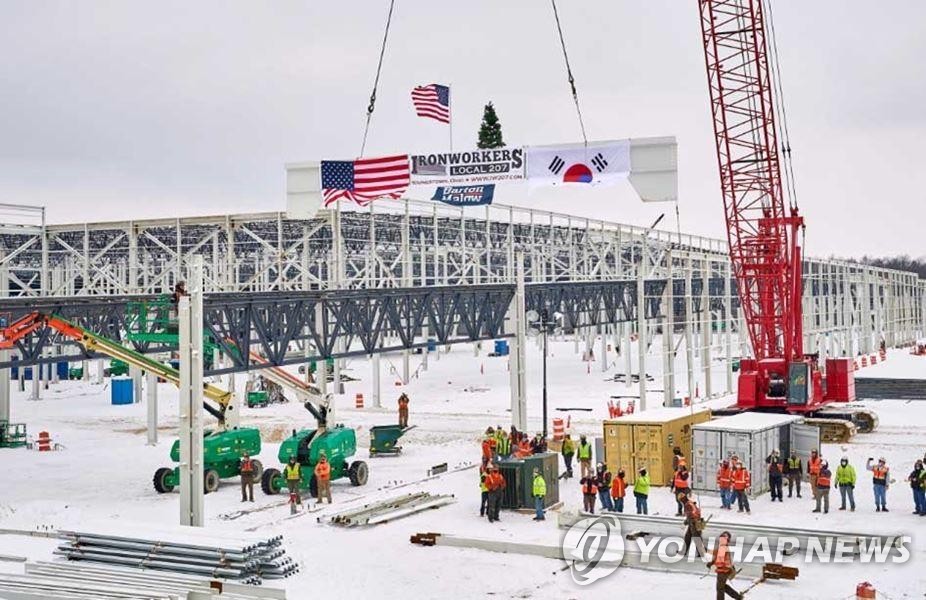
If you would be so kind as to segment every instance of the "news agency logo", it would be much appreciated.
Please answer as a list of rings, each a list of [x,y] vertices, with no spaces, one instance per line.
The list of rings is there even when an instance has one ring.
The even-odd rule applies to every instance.
[[[575,583],[581,586],[589,585],[611,574],[620,566],[624,553],[624,541],[618,519],[610,515],[601,515],[596,517],[586,517],[579,520],[566,531],[561,544],[564,559],[569,563],[570,572]]]

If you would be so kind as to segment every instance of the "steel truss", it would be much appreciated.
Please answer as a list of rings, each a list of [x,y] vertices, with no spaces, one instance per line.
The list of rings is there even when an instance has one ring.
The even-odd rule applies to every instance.
[[[626,315],[636,304],[635,288],[624,286],[622,296],[615,282],[644,280],[645,315],[654,331],[668,325],[675,331],[696,320],[698,329],[722,325],[738,333],[743,326],[735,290],[727,290],[724,283],[731,277],[726,242],[558,214],[496,205],[464,210],[432,202],[404,201],[372,203],[366,210],[324,210],[311,220],[288,220],[283,213],[270,213],[60,225],[30,223],[0,225],[0,292],[16,297],[70,296],[91,297],[162,293],[185,276],[194,256],[204,256],[205,290],[210,293],[286,293],[319,291],[514,284],[515,254],[523,254],[526,283],[571,282],[587,287],[566,286],[558,300],[573,327],[600,334],[609,323],[633,323]],[[926,285],[913,274],[836,261],[804,260],[805,349],[835,355],[869,351],[883,339],[890,345],[905,345],[926,331]],[[391,338],[396,328],[385,315],[402,307],[390,300],[396,308],[358,308],[326,307],[327,319],[377,322],[381,318]],[[700,323],[703,279],[709,280],[706,302],[710,309],[708,323]],[[670,299],[673,305],[672,324],[653,318]],[[90,328],[106,336],[121,326],[117,321]],[[356,334],[352,337],[362,344],[371,336]],[[664,282],[668,276],[676,280],[668,291]]]

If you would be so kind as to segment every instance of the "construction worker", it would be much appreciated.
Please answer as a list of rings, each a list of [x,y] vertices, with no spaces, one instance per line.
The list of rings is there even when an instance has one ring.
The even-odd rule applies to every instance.
[[[603,510],[613,511],[614,509],[611,499],[610,492],[612,475],[603,463],[597,463],[595,481],[601,505]]]
[[[773,502],[777,499],[779,502],[783,502],[783,490],[782,486],[783,480],[783,469],[778,450],[773,450],[771,454],[765,459],[768,466],[768,473],[771,495],[771,499]]]
[[[713,552],[711,561],[707,563],[708,568],[713,567],[717,575],[716,586],[716,600],[723,600],[726,595],[738,600],[744,597],[729,585],[728,581],[734,576],[736,571],[732,561],[732,554],[729,548],[729,543],[731,539],[731,534],[724,530],[717,539],[717,546]]]
[[[914,503],[915,507],[914,514],[921,516],[926,516],[926,486],[926,470],[924,470],[924,464],[922,460],[917,460],[913,470],[908,477],[907,480],[910,484],[914,499]]]
[[[856,472],[853,466],[849,464],[849,460],[847,456],[843,456],[836,471],[836,487],[840,490],[841,500],[841,506],[839,510],[846,510],[847,496],[850,504],[850,510],[854,512],[856,507],[854,497],[854,489],[856,482]]]
[[[822,460],[819,455],[818,451],[815,449],[811,451],[811,456],[808,462],[807,470],[809,478],[812,493],[816,498],[816,479],[820,471]]]
[[[822,501],[824,514],[827,514],[829,510],[830,488],[832,481],[832,474],[826,460],[821,460],[820,469],[816,478],[816,491],[815,498],[816,502],[815,509],[811,512],[818,513],[821,511],[821,499]]]
[[[544,511],[544,500],[546,493],[546,483],[544,478],[540,471],[536,466],[533,470],[532,493],[534,499],[536,515],[533,520],[538,521],[545,520]]]
[[[741,462],[737,462],[733,472],[733,487],[737,501],[738,507],[738,512],[743,512],[745,509],[746,514],[751,514],[748,496],[748,491],[751,485],[751,478],[749,472]]]
[[[507,433],[504,429],[498,428],[496,431],[496,452],[499,458],[506,459],[510,457],[511,453],[511,441]]]
[[[591,465],[592,449],[585,435],[580,435],[580,439],[577,451],[578,457],[580,464],[580,473],[583,478],[588,477],[593,475],[593,470]]]
[[[728,460],[723,460],[718,470],[716,480],[720,493],[720,497],[722,505],[722,509],[731,509],[733,501],[732,478],[732,470]]]
[[[789,492],[789,498],[791,497],[796,485],[797,498],[801,498],[802,468],[802,461],[793,450],[788,460],[787,459],[786,471],[788,480]]]
[[[497,465],[491,464],[486,479],[486,486],[488,490],[488,509],[487,513],[489,522],[495,522],[500,520],[499,516],[501,507],[502,493],[506,486],[506,481],[499,471]]]
[[[482,468],[485,469],[492,460],[493,451],[493,447],[488,431],[487,432],[483,439],[481,444],[482,456]]]
[[[635,481],[633,491],[636,502],[636,514],[648,514],[648,497],[650,486],[650,479],[645,468],[640,468]]]
[[[566,434],[563,441],[561,451],[564,460],[566,472],[565,473],[566,477],[571,478],[573,477],[572,462],[575,452],[575,444],[571,438],[570,434]]]
[[[682,516],[684,508],[684,498],[687,498],[690,490],[690,476],[686,465],[682,464],[675,473],[670,489],[674,492],[676,498],[677,510],[676,516]]]
[[[398,421],[399,427],[404,428],[408,427],[408,419],[409,411],[408,406],[410,400],[406,393],[402,393],[398,399]]]
[[[480,517],[485,516],[488,508],[488,500],[489,496],[486,481],[488,473],[487,469],[483,467],[480,467],[479,474],[479,486],[481,494],[480,507]]]
[[[687,462],[679,446],[675,446],[673,449],[672,465],[673,471],[678,471],[681,466],[687,466]]]
[[[296,512],[296,504],[302,505],[300,492],[301,478],[301,466],[297,461],[295,456],[290,456],[288,463],[284,467],[283,472],[286,483],[289,490],[290,497],[289,502],[291,506],[291,512]]]
[[[532,455],[532,451],[530,441],[527,437],[522,435],[518,444],[515,454],[516,458],[523,458]]]
[[[317,503],[321,504],[322,498],[326,498],[331,505],[332,502],[330,484],[330,466],[324,453],[320,453],[319,458],[314,470],[316,481],[316,495]]]
[[[546,452],[547,448],[547,443],[544,438],[542,433],[538,432],[535,436],[530,443],[531,453],[534,454],[541,454]]]
[[[702,517],[700,509],[694,501],[686,498],[685,507],[685,522],[686,530],[684,536],[684,542],[683,553],[687,554],[693,540],[694,542],[698,557],[704,556],[706,551],[702,535],[706,523]]]
[[[520,441],[522,435],[513,424],[510,429],[509,438],[513,447],[517,445]]]
[[[239,467],[241,486],[241,502],[249,501],[254,502],[253,496],[254,474],[255,469],[253,462],[250,457],[248,452],[243,452]]]
[[[583,496],[583,503],[584,511],[594,515],[595,501],[598,489],[596,483],[596,477],[590,475],[580,478],[580,484]]]
[[[626,493],[625,471],[623,469],[619,469],[617,475],[612,479],[610,492],[613,510],[620,513],[623,513],[624,505],[624,500]]]
[[[877,465],[873,465],[873,458],[869,458],[866,464],[866,470],[871,471],[873,478],[873,486],[876,508],[876,512],[889,512],[886,506],[886,495],[890,482],[890,471],[886,464],[885,458],[880,457]]]

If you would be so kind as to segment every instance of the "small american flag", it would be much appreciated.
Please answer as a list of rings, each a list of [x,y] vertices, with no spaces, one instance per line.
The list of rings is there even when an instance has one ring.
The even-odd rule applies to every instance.
[[[321,161],[321,183],[325,206],[329,206],[342,197],[363,206],[380,197],[398,198],[405,192],[410,180],[408,155],[397,155],[387,157],[360,159],[353,161]]]
[[[412,99],[418,116],[427,118],[431,118],[441,122],[450,124],[450,87],[437,84],[430,84],[428,85],[415,87],[412,91]]]

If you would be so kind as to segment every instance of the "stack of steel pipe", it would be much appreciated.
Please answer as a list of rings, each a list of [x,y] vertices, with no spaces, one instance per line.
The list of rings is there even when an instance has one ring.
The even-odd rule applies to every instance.
[[[258,585],[264,579],[281,579],[297,573],[300,567],[288,557],[282,545],[282,535],[263,538],[218,537],[205,533],[186,531],[155,533],[139,533],[138,537],[110,531],[58,530],[58,537],[62,542],[54,553],[70,560],[76,560],[237,580]],[[139,531],[126,527],[130,531]]]
[[[386,522],[430,509],[434,509],[455,502],[453,495],[433,495],[427,492],[416,492],[402,495],[370,503],[360,507],[331,515],[329,520],[335,524],[350,527],[381,524]]]

